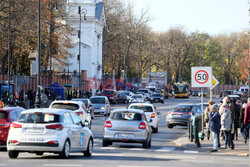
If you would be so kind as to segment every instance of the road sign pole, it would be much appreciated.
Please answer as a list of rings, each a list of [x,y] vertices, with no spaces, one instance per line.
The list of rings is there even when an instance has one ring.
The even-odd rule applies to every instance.
[[[203,107],[203,89],[201,92],[201,109],[202,123],[202,133],[204,133],[204,120]]]
[[[212,101],[213,95],[213,91],[214,90],[210,89],[210,101]]]

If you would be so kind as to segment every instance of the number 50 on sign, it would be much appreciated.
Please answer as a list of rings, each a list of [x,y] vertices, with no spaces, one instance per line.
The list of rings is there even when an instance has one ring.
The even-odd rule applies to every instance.
[[[191,71],[192,71],[191,73],[192,87],[208,87],[212,86],[212,67],[192,67]]]

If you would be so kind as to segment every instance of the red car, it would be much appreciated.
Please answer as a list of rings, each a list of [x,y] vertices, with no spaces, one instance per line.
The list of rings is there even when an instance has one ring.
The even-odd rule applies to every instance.
[[[8,136],[8,134],[10,126],[11,123],[17,120],[22,111],[26,109],[19,107],[3,107],[5,108],[0,108],[0,147],[6,147],[6,143]]]
[[[101,96],[106,96],[108,98],[110,103],[117,103],[117,96],[118,94],[116,90],[110,89],[104,89],[101,94]]]

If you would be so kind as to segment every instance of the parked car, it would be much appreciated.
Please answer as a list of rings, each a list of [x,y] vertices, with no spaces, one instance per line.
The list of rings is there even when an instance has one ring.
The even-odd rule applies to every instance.
[[[105,116],[111,115],[110,114],[111,108],[108,98],[105,96],[92,96],[90,99],[91,102],[94,108],[94,114],[101,114]]]
[[[208,90],[203,90],[203,97],[208,97]],[[198,95],[200,96],[198,97],[201,97],[202,91],[199,91]]]
[[[151,96],[150,101],[152,103],[157,102],[164,103],[164,98],[161,93],[155,93]]]
[[[140,94],[136,94],[132,96],[129,102],[130,103],[144,103],[145,101],[144,97],[142,97],[144,96]]]
[[[225,97],[229,95],[232,95],[233,94],[233,90],[225,90],[223,93],[223,97]]]
[[[11,123],[17,120],[22,111],[26,110],[25,109],[20,107],[3,107],[5,108],[0,108],[0,149],[1,147],[5,147],[8,145],[6,145],[9,132],[10,126]]]
[[[9,158],[17,158],[20,152],[36,153],[36,155],[43,155],[44,152],[56,153],[60,155],[60,157],[65,158],[69,157],[70,152],[83,152],[85,156],[91,156],[93,149],[94,141],[93,135],[90,129],[86,126],[84,124],[74,111],[67,110],[63,109],[47,109],[34,109],[23,111],[17,121],[11,124],[7,145],[8,154]]]
[[[108,99],[110,103],[117,103],[117,96],[118,94],[116,90],[110,89],[104,89],[101,94],[101,96],[106,96]]]
[[[118,104],[119,103],[123,103],[127,104],[129,101],[129,99],[127,95],[122,93],[123,94],[118,94],[117,99]]]
[[[73,101],[82,101],[84,103],[86,110],[87,108],[87,112],[91,117],[91,119],[94,119],[94,108],[90,100],[88,99],[70,99]]]
[[[156,108],[152,105],[154,104],[142,103],[132,103],[134,104],[129,104],[131,105],[127,108],[130,109],[136,109],[144,111],[145,114],[148,121],[149,121],[149,125],[151,126],[154,133],[158,133],[159,120],[158,115],[159,113],[156,112]]]
[[[103,134],[103,146],[113,145],[111,144],[114,142],[137,143],[142,143],[143,148],[146,148],[151,147],[151,136],[152,132],[151,128],[143,111],[142,110],[128,109],[116,109],[118,110],[114,110],[106,122],[105,122]]]
[[[199,104],[181,104],[174,106],[168,114],[166,118],[167,126],[168,128],[172,128],[177,125],[182,126],[187,126],[189,121],[190,121],[192,114],[195,114],[200,115],[201,113],[201,105]],[[207,105],[205,103],[203,106],[203,112],[204,112]]]
[[[91,128],[92,123],[91,114],[90,116],[87,112],[87,110],[83,102],[81,101],[72,101],[64,100],[60,100],[58,101],[53,101],[49,107],[49,108],[54,109],[65,109],[73,111],[80,117],[83,122],[88,122],[89,128]]]

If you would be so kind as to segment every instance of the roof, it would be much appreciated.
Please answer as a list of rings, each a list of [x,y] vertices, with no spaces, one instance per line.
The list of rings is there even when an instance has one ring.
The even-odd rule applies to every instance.
[[[36,109],[31,109],[23,111],[21,112],[24,113],[32,113],[37,112],[46,113],[61,114],[65,113],[66,112],[73,112],[71,110],[61,109],[57,109],[43,108],[40,108]]]
[[[143,110],[133,109],[122,108],[120,109],[116,109],[112,111],[112,113],[117,112],[122,112],[126,111],[130,112],[134,112],[142,114],[145,112]]]
[[[98,20],[102,20],[101,19],[103,12],[104,7],[104,3],[101,2],[97,4],[96,3],[95,16]]]
[[[24,108],[20,107],[3,107],[5,108],[0,108],[0,110],[8,111],[13,110],[19,109],[24,110],[26,110]]]
[[[60,103],[69,104],[69,103],[72,104],[77,104],[82,103],[82,101],[78,101],[64,100],[58,100],[54,101],[50,104]]]
[[[153,104],[147,103],[133,103],[128,107],[133,106],[149,106],[153,107]]]

